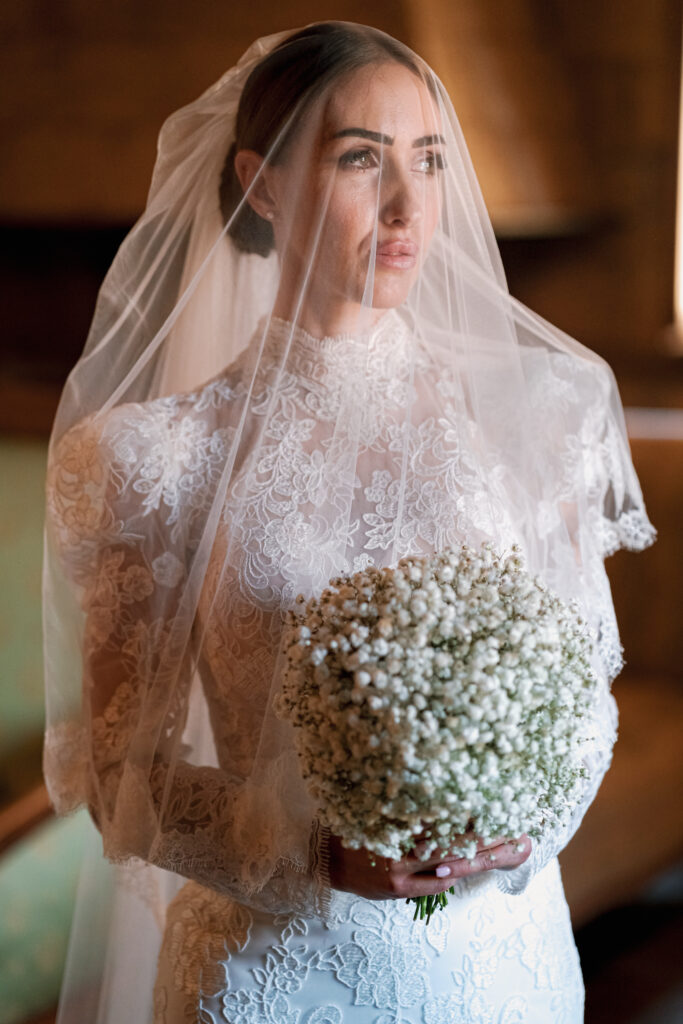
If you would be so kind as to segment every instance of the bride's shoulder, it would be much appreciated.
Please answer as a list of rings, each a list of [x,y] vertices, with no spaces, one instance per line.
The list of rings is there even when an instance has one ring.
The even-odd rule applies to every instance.
[[[522,344],[508,340],[479,337],[475,334],[433,329],[419,336],[418,350],[421,365],[426,375],[436,376],[442,380],[474,372],[481,382],[518,377],[531,390],[544,389],[551,392],[557,387],[579,392],[584,400],[589,396],[597,401],[606,399],[614,386],[614,376],[608,364],[596,353],[577,342],[563,346],[540,343]]]
[[[47,482],[48,499],[52,507],[64,506],[94,509],[103,505],[127,503],[142,503],[146,511],[155,502],[163,503],[178,490],[177,481],[190,473],[197,488],[213,476],[228,450],[238,413],[236,409],[240,377],[223,372],[195,390],[138,402],[128,402],[84,416],[51,442]],[[91,515],[95,529],[97,516]]]
[[[128,402],[89,414],[70,427],[53,445],[52,460],[74,464],[74,459],[91,463],[98,451],[101,457],[127,462],[133,454],[139,455],[141,449],[175,442],[180,434],[188,438],[230,429],[241,387],[241,377],[229,368],[195,389],[143,401]]]

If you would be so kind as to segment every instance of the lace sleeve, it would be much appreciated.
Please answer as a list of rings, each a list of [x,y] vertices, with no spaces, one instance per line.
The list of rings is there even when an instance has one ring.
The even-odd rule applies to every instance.
[[[116,862],[138,857],[262,909],[323,915],[327,898],[316,827],[311,831],[308,860],[298,864],[277,862],[270,855],[277,843],[269,824],[282,816],[268,813],[268,804],[279,799],[276,788],[254,787],[221,759],[221,766],[191,763],[182,740],[195,668],[191,643],[183,622],[183,607],[187,599],[192,534],[186,521],[167,531],[158,515],[153,528],[140,529],[140,507],[153,491],[154,478],[148,473],[130,508],[120,501],[127,468],[120,458],[123,442],[117,429],[118,450],[103,440],[102,429],[87,422],[69,432],[54,457],[48,483],[49,539],[57,547],[58,561],[79,599],[83,657],[81,714],[47,728],[45,774],[58,810],[86,803],[102,835],[105,855]],[[269,876],[263,879],[262,864],[273,864]],[[137,430],[151,428],[140,420]]]

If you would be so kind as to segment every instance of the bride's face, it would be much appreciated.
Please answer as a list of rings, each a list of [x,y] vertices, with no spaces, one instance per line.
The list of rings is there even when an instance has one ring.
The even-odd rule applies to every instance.
[[[276,244],[283,259],[283,271],[294,267],[298,281],[307,280],[305,302],[320,312],[328,305],[335,321],[366,303],[379,310],[401,305],[417,277],[440,214],[441,178],[446,156],[435,99],[417,75],[395,62],[378,66],[364,68],[337,82],[315,127],[301,130],[282,164],[274,170],[273,189],[278,212],[274,223]]]

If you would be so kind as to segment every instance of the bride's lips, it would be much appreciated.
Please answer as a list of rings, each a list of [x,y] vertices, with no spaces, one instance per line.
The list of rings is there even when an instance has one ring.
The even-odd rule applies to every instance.
[[[410,269],[414,267],[417,261],[418,247],[414,242],[406,240],[396,240],[382,243],[376,249],[376,263],[382,266],[397,269]]]

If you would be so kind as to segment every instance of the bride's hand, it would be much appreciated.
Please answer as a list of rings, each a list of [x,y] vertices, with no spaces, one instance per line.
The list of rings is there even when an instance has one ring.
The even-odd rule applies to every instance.
[[[329,873],[331,886],[372,900],[407,898],[446,892],[457,879],[495,869],[512,869],[522,864],[531,853],[531,841],[526,835],[510,840],[495,840],[486,847],[480,840],[476,855],[471,861],[448,853],[444,856],[436,854],[427,860],[419,860],[419,846],[399,860],[392,860],[370,854],[365,850],[344,849],[338,836],[332,835],[329,841]]]

